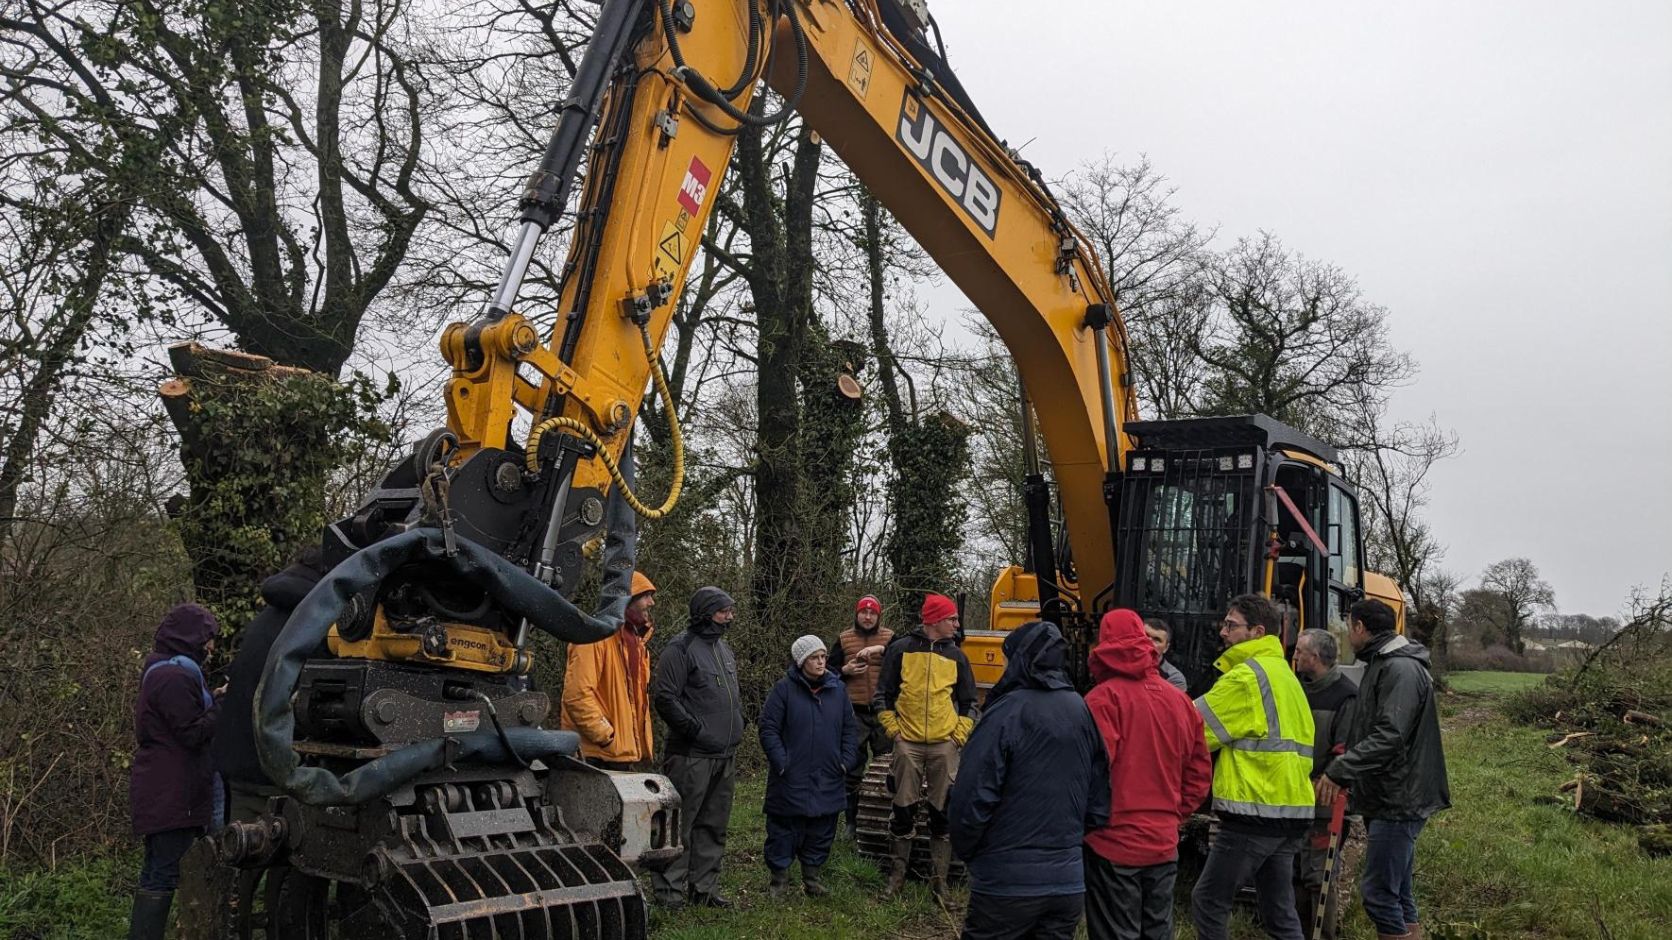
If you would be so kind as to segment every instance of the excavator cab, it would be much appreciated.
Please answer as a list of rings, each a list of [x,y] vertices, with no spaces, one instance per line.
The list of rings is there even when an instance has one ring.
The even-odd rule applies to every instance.
[[[1129,423],[1125,428],[1133,443],[1112,494],[1117,569],[1112,603],[1167,622],[1174,634],[1168,659],[1184,672],[1195,696],[1206,690],[1216,675],[1212,664],[1222,651],[1217,626],[1231,597],[1248,592],[1269,595],[1284,611],[1282,642],[1291,649],[1300,630],[1316,626],[1345,633],[1347,610],[1366,593],[1365,569],[1356,491],[1338,472],[1333,447],[1265,415]]]

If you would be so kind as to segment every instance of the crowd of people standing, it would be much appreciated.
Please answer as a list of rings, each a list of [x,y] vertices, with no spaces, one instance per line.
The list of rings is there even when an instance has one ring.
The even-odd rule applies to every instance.
[[[1253,888],[1262,928],[1276,940],[1310,938],[1341,806],[1365,819],[1369,840],[1360,884],[1364,907],[1381,940],[1422,937],[1412,881],[1416,841],[1430,815],[1450,805],[1427,650],[1397,632],[1395,611],[1376,599],[1352,605],[1347,638],[1364,669],[1357,681],[1340,667],[1335,635],[1309,628],[1286,650],[1282,612],[1259,594],[1233,598],[1222,617],[1216,681],[1192,701],[1183,672],[1166,660],[1170,626],[1127,609],[1106,612],[1088,657],[1092,687],[1082,697],[1069,678],[1069,647],[1056,625],[1035,620],[1005,636],[1005,672],[983,699],[959,642],[959,610],[951,598],[930,593],[912,630],[898,635],[883,625],[883,604],[873,595],[857,600],[852,623],[827,642],[813,634],[796,639],[755,725],[767,766],[765,795],[767,891],[782,896],[796,864],[806,896],[829,894],[822,874],[843,820],[854,839],[861,786],[871,760],[887,756],[890,799],[887,896],[904,890],[919,829],[927,835],[930,891],[944,904],[954,855],[967,865],[970,893],[963,929],[965,938],[1073,937],[1082,919],[1092,940],[1161,940],[1172,936],[1181,826],[1195,813],[1211,808],[1216,827],[1205,863],[1190,893],[1190,912],[1199,940],[1224,939],[1239,892]],[[732,906],[719,888],[741,744],[746,730],[736,657],[725,637],[737,614],[735,601],[719,587],[702,587],[690,598],[686,624],[651,661],[657,586],[636,572],[623,624],[608,640],[569,648],[558,724],[579,734],[581,758],[607,771],[660,771],[680,794],[682,857],[650,878],[655,902],[663,908]],[[267,651],[289,614],[322,572],[306,557],[262,586],[268,607],[247,629],[227,687],[210,691],[202,668],[219,630],[207,609],[181,604],[159,626],[135,711],[138,746],[133,763],[134,824],[146,847],[131,937],[160,937],[186,847],[219,821],[258,812],[273,792],[251,755],[249,703]],[[657,764],[653,713],[668,729]]]

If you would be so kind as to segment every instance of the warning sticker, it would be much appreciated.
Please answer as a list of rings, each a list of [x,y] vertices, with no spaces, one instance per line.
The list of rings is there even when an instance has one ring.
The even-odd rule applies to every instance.
[[[470,710],[466,711],[444,712],[444,733],[458,733],[469,732],[477,730],[480,724],[480,710]]]
[[[856,43],[855,52],[850,67],[850,71],[847,82],[861,100],[866,97],[871,79],[872,65],[872,54],[862,40]]]
[[[711,171],[695,155],[691,161],[678,196],[679,203],[685,210],[694,215],[699,212],[705,199],[712,176]]]
[[[656,274],[659,278],[672,278],[682,265],[685,252],[686,237],[673,220],[664,224],[659,241],[654,263]]]

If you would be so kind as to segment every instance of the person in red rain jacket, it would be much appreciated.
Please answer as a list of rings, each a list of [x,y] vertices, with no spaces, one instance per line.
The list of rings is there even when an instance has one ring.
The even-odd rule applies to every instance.
[[[1188,696],[1159,676],[1159,655],[1137,612],[1120,608],[1103,615],[1098,644],[1089,655],[1090,672],[1096,684],[1085,698],[1109,754],[1112,798],[1108,824],[1088,834],[1083,847],[1089,940],[1169,940],[1172,936],[1173,889],[1177,869],[1179,826],[1206,799],[1212,784],[1212,766],[1205,743],[1203,721]]]

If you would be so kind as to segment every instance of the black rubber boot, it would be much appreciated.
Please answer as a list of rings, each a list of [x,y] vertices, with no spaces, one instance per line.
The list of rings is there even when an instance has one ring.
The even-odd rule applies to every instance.
[[[782,870],[770,870],[770,878],[768,888],[768,894],[774,898],[783,896],[788,887],[788,869]]]
[[[805,894],[810,897],[823,897],[829,895],[831,891],[819,880],[822,866],[802,864],[803,885]]]
[[[164,940],[174,892],[140,890],[135,893],[128,940]]]

